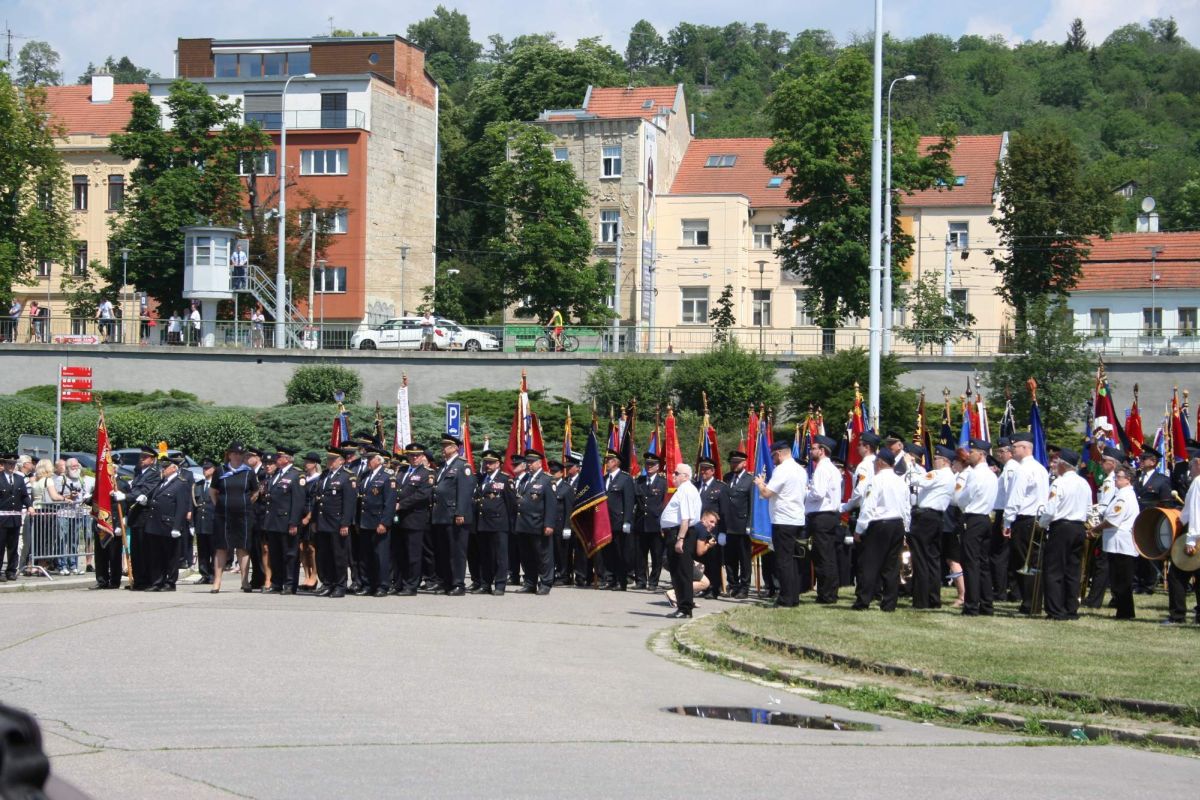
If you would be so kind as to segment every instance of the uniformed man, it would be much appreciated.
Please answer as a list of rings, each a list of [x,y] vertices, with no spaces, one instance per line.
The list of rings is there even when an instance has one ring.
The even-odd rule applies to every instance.
[[[570,524],[574,498],[573,489],[566,481],[564,463],[552,459],[548,464],[548,469],[551,479],[551,484],[557,506],[555,530],[552,540],[552,546],[554,566],[554,584],[559,585],[569,584],[572,580],[572,570],[568,561],[569,542],[572,535]]]
[[[1004,525],[1003,538],[1012,542],[1015,549],[1013,555],[1024,563],[1031,544],[1035,517],[1048,502],[1049,480],[1047,469],[1033,456],[1033,435],[1028,432],[1016,432],[1011,437],[1012,458],[1018,465],[1014,479],[1008,488],[1007,502],[1004,511]],[[1007,583],[999,586],[995,583],[997,575],[1008,577],[1008,552],[991,553],[993,591],[997,597],[1005,596]],[[1020,601],[1019,612],[1027,615],[1031,613],[1033,597],[1033,581],[1018,580],[1016,584]]]
[[[382,449],[371,447],[368,458],[368,471],[359,485],[360,507],[360,516],[357,536],[364,539],[362,550],[366,558],[360,565],[360,587],[355,594],[382,597],[387,596],[390,580],[390,545],[388,537],[395,517],[397,504],[395,477],[388,473],[384,467],[386,453]]]
[[[1183,547],[1187,560],[1182,567],[1174,564],[1168,571],[1168,590],[1169,616],[1162,623],[1168,625],[1181,624],[1186,621],[1189,594],[1193,594],[1196,602],[1195,622],[1200,625],[1200,570],[1196,564],[1196,555],[1200,542],[1200,479],[1200,449],[1189,449],[1187,465],[1191,482],[1187,489],[1180,520],[1186,529]]]
[[[317,530],[317,559],[322,586],[317,596],[340,598],[346,594],[349,537],[355,518],[358,498],[357,479],[344,469],[345,459],[352,451],[339,449],[328,451],[326,471],[318,478],[318,489],[314,502]]]
[[[972,437],[967,457],[970,467],[960,472],[956,480],[954,502],[963,512],[963,528],[961,546],[965,588],[965,598],[962,612],[965,616],[994,615],[989,549],[991,521],[997,487],[997,478],[986,462],[991,448],[990,441]]]
[[[658,454],[648,450],[643,456],[642,462],[646,471],[636,479],[635,490],[636,512],[635,517],[636,553],[633,570],[636,588],[656,591],[661,577],[665,552],[660,518],[667,500],[668,480],[661,473],[661,464]],[[649,572],[647,572],[647,557],[649,557]]]
[[[18,548],[22,523],[32,505],[31,491],[24,476],[16,468],[16,454],[6,454],[0,457],[0,582],[16,581],[18,573]]]
[[[529,449],[525,451],[526,471],[515,484],[516,508],[514,531],[518,539],[524,582],[518,593],[548,594],[553,584],[553,564],[551,544],[555,530],[557,510],[557,500],[551,484],[551,478],[542,470],[543,454],[535,450]]]
[[[1102,533],[1102,548],[1106,554],[1109,570],[1109,582],[1118,621],[1135,619],[1133,593],[1133,573],[1138,554],[1133,537],[1133,525],[1139,512],[1136,493],[1133,487],[1135,480],[1134,469],[1122,463],[1114,470],[1113,475],[1116,490],[1111,500],[1103,509],[1101,520],[1096,529]]]
[[[465,596],[466,561],[469,530],[473,523],[473,505],[475,482],[470,467],[458,452],[463,440],[447,432],[442,439],[442,450],[445,461],[435,477],[432,519],[438,573],[445,593],[451,596]]]
[[[279,445],[275,457],[275,470],[267,478],[267,483],[263,490],[265,501],[264,527],[267,533],[272,583],[265,591],[275,593],[297,594],[297,588],[295,575],[300,528],[305,514],[306,494],[299,471],[294,467],[293,460],[295,448]]]
[[[350,574],[349,593],[359,594],[362,587],[365,561],[368,557],[363,548],[370,544],[370,536],[365,539],[358,534],[358,525],[361,512],[361,497],[358,497],[348,545],[348,563]],[[364,456],[366,444],[362,441],[364,435],[360,432],[343,446],[347,453],[343,470],[355,478],[356,486],[360,486],[369,469],[367,460]]]
[[[1160,452],[1148,444],[1144,444],[1138,457],[1140,469],[1134,485],[1140,511],[1152,507],[1176,508],[1180,506],[1173,496],[1170,478],[1156,469],[1162,456]],[[1161,574],[1155,561],[1139,556],[1136,563],[1134,586],[1135,593],[1153,594],[1155,587],[1161,583]]]
[[[1048,617],[1057,620],[1077,619],[1080,589],[1081,559],[1087,538],[1085,524],[1091,504],[1091,488],[1076,470],[1080,456],[1070,449],[1060,449],[1055,469],[1056,476],[1049,490],[1046,504],[1038,520],[1045,530],[1043,547],[1042,566],[1044,608]]]
[[[178,477],[179,466],[176,460],[163,459],[159,467],[161,480],[150,492],[145,503],[144,526],[144,539],[147,551],[147,592],[174,592],[178,570],[179,543],[188,524],[192,503],[190,487]]]
[[[480,550],[479,561],[481,583],[480,592],[500,596],[505,593],[509,571],[508,564],[508,540],[512,529],[516,503],[516,497],[509,476],[500,469],[503,456],[495,450],[487,449],[481,455],[482,469],[476,491],[476,533]]]
[[[724,549],[724,563],[730,596],[736,599],[747,599],[751,578],[751,546],[749,531],[753,494],[755,490],[753,477],[747,469],[747,455],[741,451],[732,451],[727,455],[731,469],[723,478],[728,487],[727,498],[727,518],[722,521],[726,538]]]
[[[264,558],[264,554],[268,548],[268,538],[264,527],[266,516],[265,486],[268,476],[264,450],[256,447],[247,447],[245,453],[245,463],[253,475],[255,482],[259,488],[252,497],[251,510],[251,528],[249,546],[250,574],[248,580],[243,577],[243,586],[253,592],[262,591],[268,583],[269,558]]]
[[[723,589],[722,572],[723,560],[723,544],[726,540],[724,520],[729,516],[728,501],[728,485],[716,476],[715,463],[712,458],[701,457],[697,463],[698,469],[697,486],[702,500],[702,513],[711,511],[717,514],[717,526],[710,545],[700,560],[704,567],[704,574],[709,580],[709,588],[701,593],[701,597],[708,596],[715,600],[721,596]]]
[[[890,448],[879,452],[874,462],[876,473],[871,482],[871,488],[863,502],[855,530],[855,540],[861,544],[854,610],[867,610],[882,581],[881,610],[887,612],[895,611],[899,589],[900,558],[905,534],[909,527],[911,510],[910,493],[906,480],[895,471],[896,456]]]
[[[522,585],[521,574],[521,560],[519,548],[519,538],[511,535],[508,539],[509,552],[508,557],[508,566],[509,572],[508,585],[517,586]],[[511,485],[515,486],[525,473],[527,466],[522,452],[509,453]]]
[[[837,557],[839,511],[843,485],[841,472],[830,460],[838,444],[829,436],[817,435],[810,446],[810,464],[814,465],[807,483],[804,501],[806,523],[805,527],[812,551],[817,580],[815,601],[820,604],[832,604],[837,602],[840,582]]]
[[[998,439],[993,454],[994,459],[1000,466],[993,512],[992,532],[989,543],[991,576],[995,598],[1018,599],[1022,581],[1015,571],[1023,563],[1024,551],[1016,559],[1009,557],[1013,542],[1006,533],[1005,509],[1008,504],[1011,487],[1016,479],[1020,464],[1014,457],[1011,437],[1004,436]]]
[[[632,559],[630,534],[633,528],[635,488],[631,477],[621,469],[621,457],[619,452],[609,449],[605,458],[605,484],[612,539],[609,545],[602,550],[604,579],[602,588],[623,591],[627,589],[630,567]]]
[[[315,548],[316,534],[316,517],[314,510],[321,469],[321,456],[317,453],[311,451],[304,456],[304,475],[297,481],[304,489],[304,511],[298,535],[298,554],[290,579],[299,592],[309,593],[315,591],[317,587],[316,552]],[[304,572],[304,581],[300,579],[301,566]]]
[[[916,504],[913,510],[908,538],[913,570],[913,609],[941,608],[940,590],[942,571],[941,543],[944,517],[954,495],[955,476],[951,468],[955,452],[950,448],[937,444],[933,458],[933,470],[912,469],[909,473],[910,483],[916,490]]]
[[[573,522],[569,517],[565,522],[566,526],[571,528],[572,534],[568,539],[567,557],[569,569],[573,570],[573,583],[577,588],[590,587],[592,582],[593,574],[592,560],[588,557],[585,544],[580,536],[574,534]],[[573,516],[575,500],[577,495],[579,476],[581,469],[582,455],[572,450],[565,462],[566,474],[565,482],[571,495],[570,512]]]
[[[158,451],[156,446],[143,446],[140,451],[138,464],[128,492],[131,501],[127,519],[131,533],[130,542],[132,581],[126,588],[135,591],[143,591],[153,585],[150,575],[149,547],[145,539],[146,511],[150,495],[162,480],[161,471],[157,463]]]
[[[202,463],[203,479],[192,482],[193,518],[193,528],[196,539],[197,557],[197,566],[200,578],[195,582],[200,585],[213,583],[214,568],[213,529],[215,514],[215,503],[212,496],[211,489],[216,465],[211,459],[205,459]]]
[[[428,469],[425,446],[415,443],[408,443],[405,448],[405,454],[408,464],[405,470],[397,476],[397,530],[392,539],[392,592],[402,596],[415,596],[422,582],[424,545],[431,528],[431,507],[433,492],[433,473]]]

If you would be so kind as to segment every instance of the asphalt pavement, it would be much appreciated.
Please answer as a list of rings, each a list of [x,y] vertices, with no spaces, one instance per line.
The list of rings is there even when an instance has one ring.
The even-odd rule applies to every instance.
[[[82,590],[7,592],[0,596],[0,700],[38,715],[55,773],[96,798],[178,798],[615,797],[796,797],[806,795],[954,798],[1054,797],[1059,798],[1197,797],[1200,760],[1119,746],[1033,745],[1019,737],[894,720],[822,705],[791,693],[677,663],[648,643],[671,622],[662,595],[557,588],[549,595],[331,599],[239,593],[233,579],[219,596],[183,583],[173,595]],[[877,723],[878,731],[823,731],[700,719],[662,711],[680,705],[748,706]],[[718,611],[725,603],[706,601],[697,613]]]

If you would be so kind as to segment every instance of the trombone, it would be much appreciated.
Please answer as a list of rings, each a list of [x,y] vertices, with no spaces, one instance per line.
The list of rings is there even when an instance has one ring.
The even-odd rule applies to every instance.
[[[1039,616],[1042,610],[1042,572],[1045,530],[1041,523],[1041,517],[1045,510],[1044,504],[1038,508],[1034,515],[1034,526],[1027,545],[1023,567],[1017,571],[1019,575],[1028,578],[1032,578],[1032,585],[1029,604],[1031,616]],[[1036,542],[1038,550],[1038,555],[1035,566],[1031,565],[1031,556]]]

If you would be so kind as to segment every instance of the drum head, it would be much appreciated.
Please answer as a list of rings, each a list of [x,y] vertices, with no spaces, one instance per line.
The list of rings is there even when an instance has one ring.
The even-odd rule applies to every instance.
[[[1160,552],[1169,553],[1173,542],[1175,530],[1173,522],[1171,519],[1164,516],[1159,519],[1156,529],[1156,539],[1158,543]]]

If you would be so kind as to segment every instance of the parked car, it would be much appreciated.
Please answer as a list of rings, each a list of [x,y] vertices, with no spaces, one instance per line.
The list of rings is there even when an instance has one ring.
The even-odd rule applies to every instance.
[[[419,349],[421,342],[421,316],[406,316],[389,320],[376,327],[363,329],[355,333],[351,339],[351,348],[363,350],[388,349]],[[500,342],[495,336],[489,333],[463,327],[454,321],[439,317],[435,319],[434,338],[434,348],[440,350],[458,349],[470,351],[500,350]]]
[[[117,462],[119,475],[123,477],[132,477],[140,458],[141,451],[137,447],[112,451],[112,456]],[[197,480],[203,480],[203,469],[190,456],[184,455],[187,468]],[[169,457],[181,453],[176,449],[169,449],[167,453]]]

